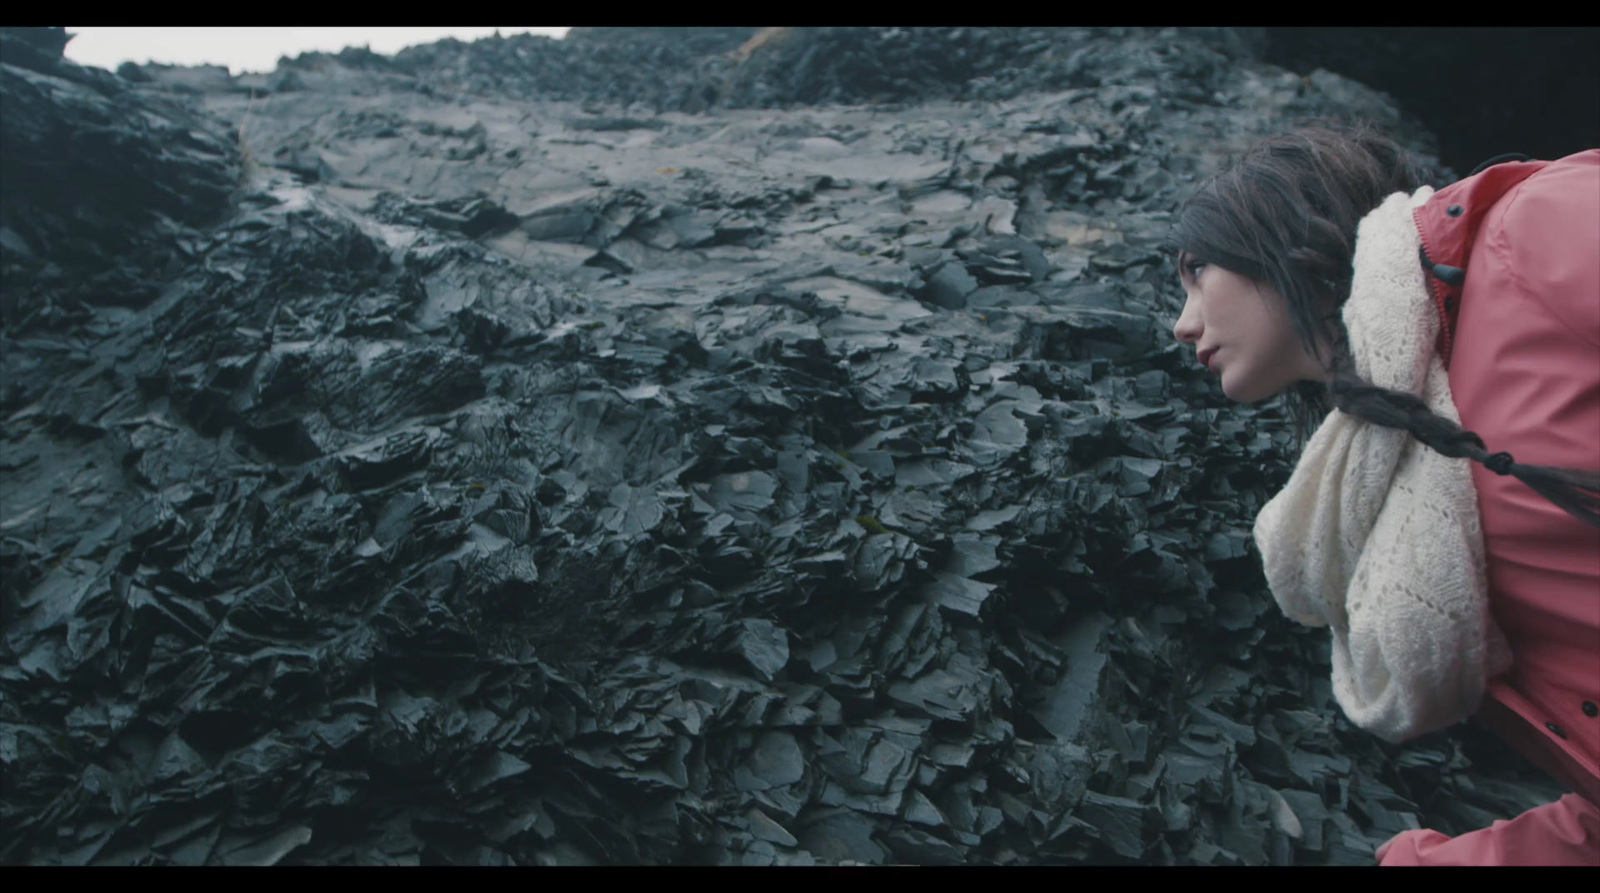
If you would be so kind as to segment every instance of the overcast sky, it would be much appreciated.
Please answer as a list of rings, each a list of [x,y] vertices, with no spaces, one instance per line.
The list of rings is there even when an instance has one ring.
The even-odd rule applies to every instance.
[[[66,32],[75,35],[64,52],[72,61],[113,70],[124,61],[188,65],[209,64],[226,65],[232,74],[273,71],[280,56],[312,51],[336,52],[348,46],[369,46],[374,53],[392,54],[405,47],[452,37],[465,41],[493,35],[495,27],[298,27],[68,27]],[[570,29],[565,27],[500,27],[502,36],[528,32],[561,37]]]

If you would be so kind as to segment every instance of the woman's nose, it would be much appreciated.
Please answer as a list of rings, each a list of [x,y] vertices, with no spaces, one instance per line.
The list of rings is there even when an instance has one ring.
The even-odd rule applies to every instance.
[[[1197,342],[1202,332],[1199,314],[1196,306],[1197,302],[1191,297],[1187,297],[1181,314],[1174,328],[1174,336],[1180,342],[1186,344],[1193,344]]]

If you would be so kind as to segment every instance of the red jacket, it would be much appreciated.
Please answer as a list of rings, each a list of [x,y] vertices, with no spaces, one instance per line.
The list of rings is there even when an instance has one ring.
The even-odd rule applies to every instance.
[[[1490,452],[1509,451],[1518,463],[1600,470],[1600,150],[1588,150],[1556,161],[1500,164],[1445,188],[1414,212],[1428,261],[1466,271],[1460,287],[1430,275],[1430,286],[1447,323],[1439,345],[1462,424],[1482,437]],[[1600,531],[1579,522],[1522,483],[1472,463],[1485,542],[1491,610],[1509,638],[1515,658],[1513,670],[1490,684],[1480,717],[1537,764],[1593,802],[1600,803]]]

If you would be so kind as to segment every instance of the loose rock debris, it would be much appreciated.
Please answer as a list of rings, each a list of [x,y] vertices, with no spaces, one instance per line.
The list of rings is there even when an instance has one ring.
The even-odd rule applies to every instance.
[[[1178,303],[1163,238],[1182,191],[1228,152],[1300,115],[1341,110],[1298,78],[1254,61],[1229,32],[847,29],[772,35],[734,63],[753,29],[577,32],[567,43],[514,39],[296,59],[263,78],[129,65],[117,76],[65,62],[45,31],[0,33],[4,120],[0,554],[5,620],[0,642],[0,860],[47,864],[545,864],[1368,863],[1381,840],[1418,823],[1460,832],[1556,796],[1471,730],[1393,748],[1348,726],[1330,696],[1325,640],[1284,620],[1271,604],[1250,548],[1250,519],[1288,475],[1295,447],[1280,408],[1233,406],[1169,334]]]

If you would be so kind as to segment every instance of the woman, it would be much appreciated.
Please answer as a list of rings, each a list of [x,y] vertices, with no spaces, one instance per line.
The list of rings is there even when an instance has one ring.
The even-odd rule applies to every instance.
[[[1315,425],[1288,485],[1259,513],[1254,532],[1274,596],[1289,617],[1333,629],[1333,686],[1342,708],[1358,724],[1394,742],[1445,727],[1474,713],[1574,793],[1508,821],[1452,839],[1428,830],[1398,834],[1377,851],[1381,864],[1600,864],[1600,510],[1600,149],[1554,161],[1497,164],[1435,193],[1409,155],[1384,137],[1364,129],[1308,128],[1261,143],[1203,186],[1181,211],[1174,233],[1186,302],[1174,334],[1216,375],[1229,399],[1248,403],[1284,393],[1304,432]]]

